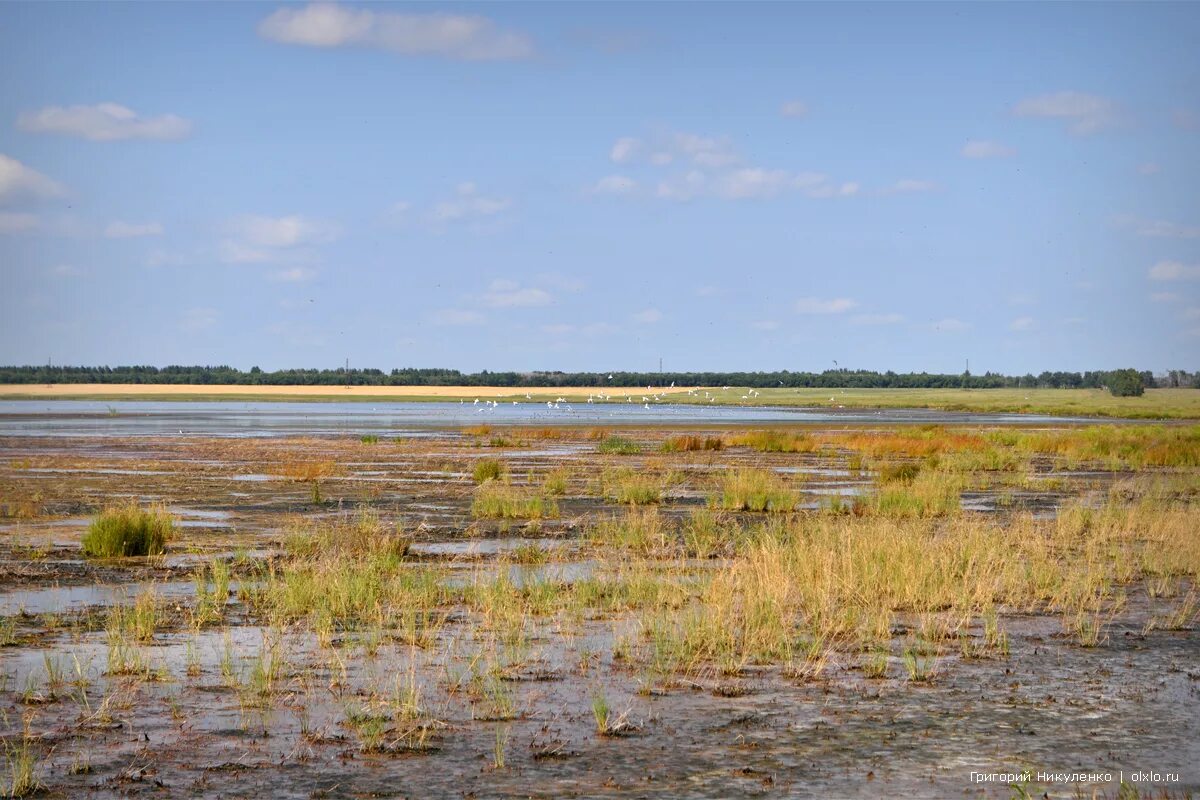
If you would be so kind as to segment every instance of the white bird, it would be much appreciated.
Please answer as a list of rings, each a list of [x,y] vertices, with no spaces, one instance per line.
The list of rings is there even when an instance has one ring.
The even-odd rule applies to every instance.
[[[528,393],[526,393],[525,397],[527,400],[531,400],[531,395]]]
[[[648,410],[650,409],[650,407],[648,403],[645,403],[643,407]]]
[[[553,408],[553,403],[549,401],[547,401],[546,404],[548,408]]]
[[[473,405],[478,405],[479,401],[479,399],[477,398],[475,398]]]
[[[611,374],[609,374],[608,377],[609,380],[611,380],[613,379],[613,375]]]

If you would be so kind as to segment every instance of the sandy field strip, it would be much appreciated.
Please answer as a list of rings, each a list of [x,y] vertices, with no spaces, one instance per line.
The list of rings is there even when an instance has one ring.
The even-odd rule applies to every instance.
[[[577,396],[602,392],[615,396],[634,395],[638,398],[647,393],[646,387],[499,387],[477,386],[391,386],[271,385],[115,384],[0,384],[0,398],[13,396],[62,397],[100,396],[104,397],[127,396],[133,399],[141,396],[192,395],[254,396],[275,395],[282,397],[394,397],[398,398],[419,397],[473,398],[518,396],[527,393],[537,396],[558,394]],[[660,395],[686,392],[690,387],[656,388],[651,393]]]

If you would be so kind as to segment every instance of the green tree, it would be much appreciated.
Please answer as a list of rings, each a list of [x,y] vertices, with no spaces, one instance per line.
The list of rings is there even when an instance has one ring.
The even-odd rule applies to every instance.
[[[1140,396],[1144,393],[1143,377],[1136,369],[1120,369],[1109,373],[1107,381],[1108,388],[1113,396],[1123,397]]]

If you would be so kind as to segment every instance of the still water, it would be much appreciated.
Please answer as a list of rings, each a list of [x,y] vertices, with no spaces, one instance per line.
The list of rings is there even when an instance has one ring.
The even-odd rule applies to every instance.
[[[672,404],[650,405],[609,403],[591,405],[560,403],[558,408],[548,408],[545,403],[507,403],[493,407],[467,402],[191,402],[34,400],[30,401],[0,401],[0,436],[77,436],[190,435],[238,437],[308,435],[351,435],[420,436],[437,429],[479,424],[576,425],[720,425],[787,424],[1060,424],[1088,420],[1030,415],[965,413],[909,409],[822,409]]]

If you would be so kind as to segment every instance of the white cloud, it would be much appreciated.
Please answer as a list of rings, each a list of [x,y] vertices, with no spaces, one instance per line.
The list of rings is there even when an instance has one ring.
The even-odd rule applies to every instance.
[[[903,315],[896,313],[881,313],[879,314],[864,314],[853,316],[850,321],[856,325],[873,326],[890,325],[902,323],[906,319]]]
[[[614,174],[605,177],[598,181],[593,190],[595,193],[604,194],[628,194],[634,191],[637,186],[636,182],[632,179],[626,176]]]
[[[131,139],[176,140],[185,138],[191,133],[192,123],[188,120],[170,113],[154,117],[143,117],[131,109],[116,103],[107,102],[94,105],[51,106],[35,111],[24,112],[19,115],[17,124],[21,130],[38,133],[52,133],[78,137],[96,141],[111,141]]]
[[[1012,112],[1018,116],[1058,119],[1066,122],[1070,132],[1077,135],[1088,135],[1113,125],[1116,121],[1116,107],[1109,98],[1073,91],[1061,91],[1059,92],[1027,98],[1016,104]]]
[[[274,217],[259,215],[244,215],[229,222],[226,227],[229,237],[220,243],[220,258],[227,263],[265,263],[311,257],[311,246],[333,242],[340,234],[340,227],[331,222],[297,215]]]
[[[966,158],[979,159],[1011,157],[1016,154],[1015,148],[991,140],[969,140],[964,145],[960,154]]]
[[[638,139],[631,137],[622,137],[615,142],[610,151],[610,159],[615,163],[626,163],[634,159],[641,147],[641,143]]]
[[[541,326],[542,331],[553,336],[562,336],[570,333],[575,330],[575,326],[568,324],[558,323],[560,324],[549,324]]]
[[[1139,165],[1137,169],[1138,174],[1145,176],[1152,175],[1159,173],[1161,170],[1160,166],[1156,163],[1152,162],[1146,162]]]
[[[327,243],[337,238],[341,231],[337,226],[329,222],[296,215],[273,217],[258,215],[245,215],[233,221],[231,228],[241,240],[252,246],[275,248],[288,248],[303,245]]]
[[[1200,307],[1191,307],[1183,310],[1183,317],[1186,319],[1200,319]]]
[[[1033,330],[1035,326],[1035,322],[1033,318],[1026,316],[1015,318],[1009,323],[1009,328],[1014,331],[1028,331]]]
[[[619,163],[637,163],[661,170],[653,192],[658,198],[685,201],[700,197],[712,197],[735,200],[774,197],[794,190],[812,198],[848,197],[859,193],[860,185],[855,182],[835,182],[825,175],[815,172],[803,172],[749,165],[735,149],[729,137],[707,136],[684,132],[661,132],[648,143],[631,137],[619,138],[610,151],[610,158]],[[597,183],[594,191],[632,190],[634,178],[611,176]],[[921,191],[933,186],[920,181],[903,181],[890,191]],[[676,171],[666,171],[670,166],[678,164]]]
[[[716,191],[720,196],[732,199],[738,199],[774,196],[793,186],[793,177],[785,170],[770,170],[759,168],[738,168],[722,176],[717,185]]]
[[[883,195],[904,194],[927,192],[935,190],[938,186],[933,182],[924,180],[910,179],[902,179],[878,191]]]
[[[264,38],[288,44],[326,48],[353,46],[382,49],[408,56],[434,56],[467,61],[525,60],[534,54],[534,46],[528,34],[499,28],[492,20],[482,16],[441,13],[399,13],[341,6],[334,3],[312,3],[302,8],[288,7],[280,8],[260,22],[257,32]]]
[[[487,197],[480,195],[474,183],[466,182],[457,186],[455,197],[435,204],[429,213],[429,220],[436,225],[443,225],[453,222],[497,215],[511,207],[511,199],[500,197]]]
[[[34,230],[39,226],[39,219],[35,214],[16,212],[0,212],[0,234],[7,234],[27,232]]]
[[[145,237],[162,235],[164,231],[163,226],[158,222],[142,223],[131,223],[120,221],[114,221],[105,228],[103,235],[107,238],[117,239]]]
[[[1177,261],[1161,261],[1150,268],[1148,275],[1151,280],[1167,281],[1200,279],[1200,264],[1194,265],[1186,265]]]
[[[64,193],[63,187],[57,182],[14,159],[0,153],[0,202],[23,197],[41,198],[57,196]]]
[[[52,276],[65,278],[76,277],[83,275],[82,271],[70,264],[58,264],[48,270]]]
[[[452,326],[466,326],[483,324],[487,319],[477,311],[457,309],[445,309],[433,313],[434,324]]]
[[[653,324],[662,320],[663,316],[662,312],[655,308],[648,308],[635,313],[633,316],[634,321],[644,324]]]
[[[182,330],[190,332],[197,332],[214,327],[220,316],[220,312],[212,308],[192,308],[183,313],[180,319],[179,326]]]
[[[1179,294],[1168,292],[1158,292],[1150,294],[1150,298],[1153,302],[1164,303],[1174,302],[1180,299]]]
[[[304,282],[312,279],[317,275],[316,271],[310,268],[302,267],[295,267],[272,272],[267,276],[271,280],[281,282]]]
[[[1117,217],[1118,224],[1131,227],[1138,236],[1157,238],[1178,238],[1187,239],[1200,238],[1200,225],[1186,225],[1163,220],[1148,220],[1130,216]]]
[[[506,280],[495,280],[490,285],[488,291],[482,296],[482,303],[486,306],[494,308],[513,308],[546,306],[553,302],[553,297],[543,289],[530,287],[521,287],[517,282]]]
[[[961,332],[971,328],[970,324],[955,318],[945,318],[929,324],[934,331],[942,333]]]
[[[806,116],[809,110],[807,106],[804,102],[797,100],[791,100],[783,103],[780,109],[780,114],[785,117],[794,118],[800,118]]]
[[[859,305],[855,300],[846,298],[822,299],[818,298],[806,297],[797,300],[795,306],[796,313],[807,314],[834,314],[848,312]]]

